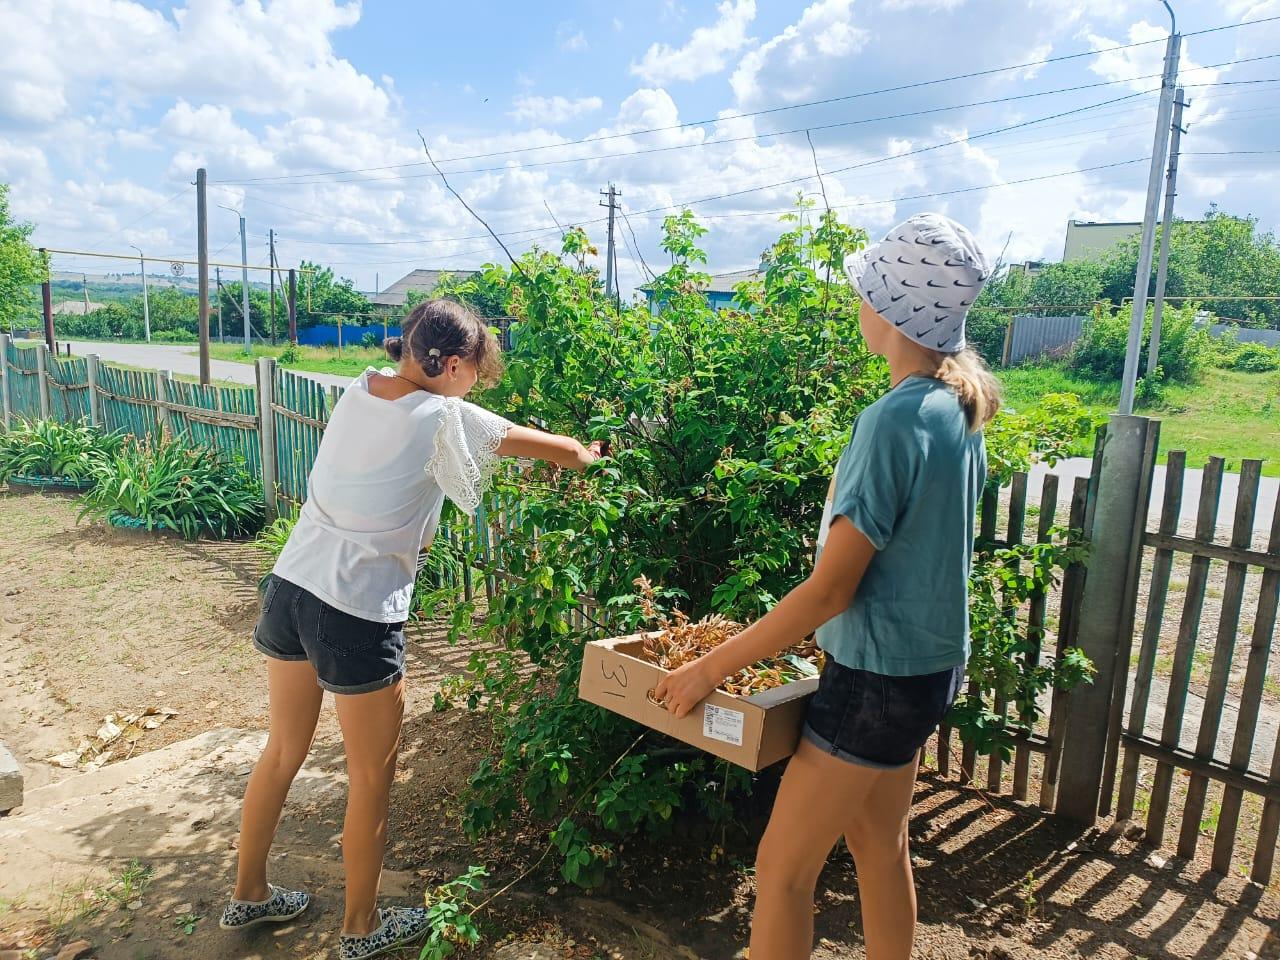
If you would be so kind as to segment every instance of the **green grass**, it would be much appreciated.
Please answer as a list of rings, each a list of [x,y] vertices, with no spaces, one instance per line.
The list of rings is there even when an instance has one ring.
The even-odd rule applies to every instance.
[[[1242,459],[1262,458],[1264,475],[1280,477],[1280,432],[1275,425],[1280,416],[1280,372],[1258,374],[1212,369],[1195,385],[1173,385],[1166,388],[1164,400],[1158,405],[1140,405],[1135,412],[1161,420],[1161,462],[1165,462],[1169,450],[1186,450],[1189,466],[1202,467],[1209,456],[1224,456],[1229,470],[1238,470]],[[1101,421],[1115,409],[1119,398],[1119,384],[1101,383],[1079,378],[1060,364],[1022,367],[996,371],[1004,388],[1006,404],[1015,409],[1032,409],[1046,393],[1075,393]],[[1073,452],[1084,457],[1092,454],[1092,440],[1079,442]]]
[[[296,348],[300,356],[299,360],[281,365],[292,370],[355,377],[363,373],[368,366],[380,367],[390,363],[382,348],[367,348],[356,346],[344,347],[340,358],[336,348],[301,346]],[[241,345],[227,344],[210,344],[210,356],[217,359],[248,363],[262,357],[279,358],[286,348],[255,345],[251,354],[246,354]]]

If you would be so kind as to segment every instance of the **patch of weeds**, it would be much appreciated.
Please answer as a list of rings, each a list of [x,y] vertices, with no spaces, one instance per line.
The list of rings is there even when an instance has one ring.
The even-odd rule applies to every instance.
[[[1202,834],[1209,835],[1216,833],[1220,818],[1222,805],[1220,801],[1212,801],[1207,810],[1201,819],[1200,826],[1200,830]]]
[[[423,899],[428,912],[429,932],[419,955],[419,960],[442,960],[455,954],[459,947],[473,947],[480,942],[480,931],[474,918],[478,908],[472,902],[472,897],[483,889],[483,881],[489,875],[483,867],[471,866],[463,875],[427,891]]]
[[[1169,592],[1174,592],[1181,593],[1186,591],[1187,585],[1187,581],[1179,579],[1171,579],[1168,588]]]
[[[146,892],[152,881],[153,869],[133,858],[124,869],[119,878],[102,892],[103,899],[113,901],[124,906],[139,900]]]
[[[190,936],[194,931],[199,921],[203,919],[203,916],[188,913],[180,916],[174,921],[174,926],[182,931],[185,935]]]
[[[1033,870],[1029,870],[1019,885],[1019,895],[1023,910],[1024,920],[1029,921],[1035,918],[1040,913],[1040,904],[1037,897],[1038,884]]]

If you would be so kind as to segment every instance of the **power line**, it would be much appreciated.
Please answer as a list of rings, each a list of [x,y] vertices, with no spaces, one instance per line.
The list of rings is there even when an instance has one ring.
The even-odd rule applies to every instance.
[[[1165,41],[1161,39],[1143,41],[982,70],[804,102],[739,113],[731,116],[710,118],[611,134],[600,135],[552,144],[545,144],[446,158],[440,162],[456,162],[561,148],[579,144],[592,143],[682,129],[690,127],[767,115],[802,108],[825,105],[890,93],[894,93],[963,80],[983,77],[1139,47]],[[235,181],[217,181],[239,183],[264,182],[304,177],[341,175],[428,166],[423,161],[407,163],[251,178]],[[1246,24],[1224,25],[1220,30]],[[1279,18],[1268,18],[1257,23]]]
[[[441,159],[445,163],[449,163],[540,151],[682,129],[771,114],[792,110],[911,90],[941,84],[1021,70],[1165,42],[1160,38],[1053,57],[1002,67],[971,72],[815,100],[739,113],[731,116],[710,118],[632,131],[600,135],[555,143],[537,145]],[[242,179],[236,183],[263,182],[321,176],[335,176],[345,174],[375,172],[426,166],[421,160],[416,162]],[[1279,21],[1280,15],[1224,25],[1184,34],[1189,37]]]
[[[1099,108],[1145,96],[1152,91],[1140,91],[1092,104],[1003,126],[902,152],[883,156],[827,171],[828,176],[839,174],[934,151],[962,143],[966,143],[1062,118],[1082,114]],[[683,208],[698,204],[716,201],[810,181],[816,176],[812,173],[802,176],[695,199],[691,199],[638,211],[638,215]],[[551,228],[532,228],[526,230],[499,232],[503,237],[544,234],[555,231]],[[458,240],[479,239],[485,235],[469,235],[464,237],[423,239],[410,242],[425,243],[450,242]],[[395,241],[340,241],[344,245],[394,245]],[[585,219],[582,224],[602,222],[605,218]]]
[[[1084,91],[1162,77],[1161,73],[1122,78],[950,105],[778,131],[701,141],[574,157],[448,170],[449,175],[477,174],[510,170],[592,162],[713,146],[725,145],[771,137],[779,137],[938,114],[959,110],[1017,102],[1047,96]],[[305,186],[352,183],[397,183],[405,180],[431,178],[437,175],[433,172],[399,175],[388,177],[353,177],[342,179],[311,179],[317,176],[329,177],[344,174],[422,166],[421,162],[380,168],[366,168],[362,170],[336,171],[331,174],[287,174],[276,177],[218,181],[222,184],[243,184],[268,181],[286,182],[290,185]],[[1280,58],[1280,52],[1191,68],[1188,72],[1213,69]],[[545,149],[548,145],[542,145],[533,149]],[[567,146],[576,142],[554,145]]]

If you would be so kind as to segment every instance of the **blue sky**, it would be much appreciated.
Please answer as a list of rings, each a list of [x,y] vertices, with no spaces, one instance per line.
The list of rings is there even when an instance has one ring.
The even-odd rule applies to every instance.
[[[805,130],[810,129],[829,199],[847,219],[878,233],[919,209],[941,209],[971,226],[991,253],[1014,259],[1059,257],[1066,219],[1138,219],[1141,213],[1166,15],[1156,0],[740,0],[595,4],[340,2],[336,0],[190,0],[181,4],[104,0],[0,0],[0,21],[27,40],[0,64],[0,179],[13,184],[13,209],[38,225],[36,239],[47,246],[185,257],[195,252],[193,170],[208,167],[212,250],[222,259],[236,258],[236,207],[249,219],[250,261],[265,262],[265,231],[275,228],[282,262],[322,259],[369,290],[417,267],[468,267],[501,256],[476,223],[423,167],[419,128],[455,184],[516,250],[556,241],[554,221],[583,223],[603,247],[599,190],[614,180],[629,216],[619,257],[624,292],[644,280],[637,252],[657,267],[660,218],[686,201],[730,192],[736,196],[693,206],[706,220],[712,268],[750,267],[779,230],[777,216],[800,191],[819,196]],[[1268,230],[1280,223],[1277,161],[1279,145],[1275,78],[1280,78],[1280,21],[1203,33],[1207,29],[1280,16],[1280,0],[1177,3],[1184,42],[1182,79],[1192,100],[1177,210],[1195,218],[1210,205],[1257,216]],[[128,270],[126,263],[59,256],[59,270]],[[989,74],[870,96],[851,95],[993,69]],[[1090,55],[1012,71],[1001,68],[1079,53]]]

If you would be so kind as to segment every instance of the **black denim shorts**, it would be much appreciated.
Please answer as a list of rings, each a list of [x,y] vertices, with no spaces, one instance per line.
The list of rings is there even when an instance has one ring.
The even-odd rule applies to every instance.
[[[962,666],[927,675],[894,677],[846,667],[827,657],[816,694],[809,700],[803,736],[817,747],[845,761],[875,768],[893,769],[913,762],[919,749],[938,726],[958,694],[965,673]]]
[[[258,622],[254,632],[254,647],[266,656],[285,661],[308,660],[315,669],[320,687],[337,694],[358,694],[374,691],[394,684],[403,677],[405,662],[404,624],[368,621],[338,610],[297,585],[273,575],[267,581]]]

